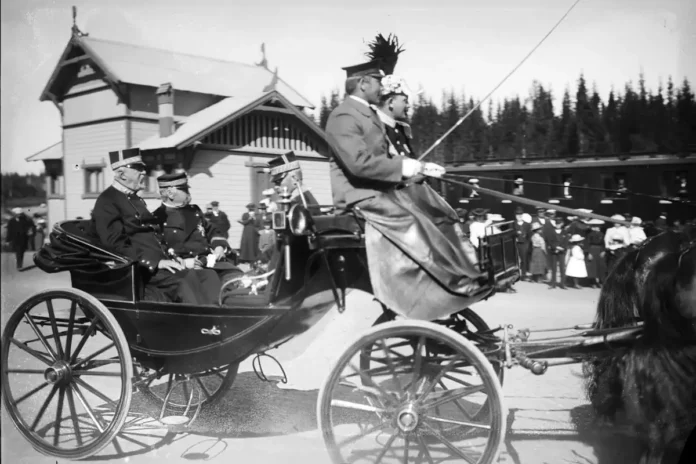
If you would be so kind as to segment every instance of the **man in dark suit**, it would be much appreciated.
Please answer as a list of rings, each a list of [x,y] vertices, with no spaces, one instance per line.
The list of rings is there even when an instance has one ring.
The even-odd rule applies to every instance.
[[[333,200],[337,210],[346,211],[352,209],[366,221],[366,247],[369,271],[375,297],[388,308],[421,319],[435,318],[443,306],[466,305],[466,299],[482,288],[481,273],[477,266],[473,247],[465,248],[462,240],[457,236],[454,226],[458,219],[453,209],[435,192],[423,185],[415,184],[399,193],[396,188],[404,181],[422,175],[441,177],[445,171],[441,166],[390,153],[385,129],[372,105],[379,105],[383,60],[374,60],[355,66],[347,67],[346,98],[329,116],[326,127],[327,139],[331,148],[330,167]],[[402,192],[414,192],[411,198]]]
[[[516,244],[520,261],[520,270],[522,279],[525,279],[529,269],[529,257],[531,241],[531,225],[523,220],[524,211],[521,207],[517,207],[515,211],[515,221],[513,225],[516,235]]]
[[[562,289],[566,289],[565,284],[565,257],[568,246],[568,238],[567,233],[564,229],[564,220],[561,216],[556,217],[555,211],[550,210],[552,217],[547,223],[552,225],[548,229],[546,228],[542,231],[547,250],[547,261],[551,270],[551,279],[549,282],[549,288],[554,289],[557,285]],[[557,276],[560,270],[560,280],[557,282]]]
[[[15,216],[8,221],[7,226],[6,242],[11,245],[12,250],[15,254],[17,271],[23,269],[23,263],[24,255],[27,249],[29,238],[29,233],[31,226],[31,221],[26,215],[21,208],[17,207],[12,210],[13,215]]]
[[[153,213],[162,229],[169,255],[182,263],[186,269],[213,269],[219,274],[222,281],[241,276],[243,272],[230,262],[226,260],[226,255],[231,252],[228,242],[214,224],[206,220],[203,213],[199,207],[190,203],[191,199],[188,182],[188,177],[185,172],[166,174],[158,177],[158,185],[163,203]]]
[[[215,227],[217,231],[221,234],[224,239],[229,239],[229,231],[231,224],[228,217],[225,212],[221,211],[219,208],[219,201],[211,201],[211,207],[210,214],[206,214],[206,219],[212,223]]]
[[[160,234],[156,217],[149,212],[143,199],[136,194],[144,187],[145,167],[138,148],[109,152],[111,166],[114,172],[114,183],[100,194],[96,201],[91,220],[91,235],[99,239],[104,247],[111,251],[127,257],[138,263],[142,270],[145,281],[145,299],[150,300],[179,301],[190,304],[214,304],[220,287],[220,282],[215,273],[198,274],[185,269],[180,263],[168,257],[166,244]]]

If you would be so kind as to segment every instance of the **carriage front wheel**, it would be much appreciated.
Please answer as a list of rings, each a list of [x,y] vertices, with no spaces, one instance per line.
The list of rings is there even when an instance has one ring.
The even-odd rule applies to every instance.
[[[72,460],[85,458],[98,453],[110,443],[122,428],[127,418],[132,396],[132,360],[126,339],[118,323],[105,306],[89,294],[75,289],[45,290],[24,301],[11,316],[4,330],[2,341],[2,365],[1,380],[4,405],[15,426],[37,451],[50,456]]]
[[[319,426],[333,463],[404,463],[463,462],[485,464],[494,463],[504,436],[504,412],[502,390],[497,376],[490,363],[474,344],[455,332],[432,322],[404,320],[384,323],[374,327],[349,346],[340,357],[320,390],[317,408]],[[384,362],[365,370],[360,365],[360,358],[364,348],[378,345],[384,354]],[[431,356],[426,348],[431,342],[446,345],[452,355],[446,356]],[[487,402],[491,412],[483,418],[476,418],[474,412]],[[407,338],[411,343],[402,343]]]

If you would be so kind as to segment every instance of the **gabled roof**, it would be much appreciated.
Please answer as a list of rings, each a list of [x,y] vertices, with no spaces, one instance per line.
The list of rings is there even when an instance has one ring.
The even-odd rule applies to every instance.
[[[107,79],[115,86],[122,83],[157,87],[164,83],[170,82],[175,90],[187,91],[220,96],[235,97],[247,95],[258,95],[274,78],[273,73],[264,67],[187,54],[83,36],[74,35],[68,44],[58,64],[40,97],[40,101],[53,100],[52,96],[62,97],[66,80],[71,78],[79,67],[79,62],[76,57],[80,49],[101,69]],[[278,78],[276,88],[284,93],[292,104],[301,107],[314,108],[311,102],[301,95],[283,80]],[[62,65],[66,61],[70,62],[66,65]]]
[[[172,148],[181,149],[192,144],[214,131],[260,106],[273,100],[282,104],[302,121],[320,137],[325,141],[325,134],[309,117],[304,114],[276,89],[268,92],[261,93],[254,96],[230,97],[208,107],[188,117],[185,123],[170,136],[163,138],[156,136],[148,139],[139,144],[138,148],[144,151],[148,150]]]
[[[58,160],[63,159],[63,152],[62,141],[55,144],[48,147],[24,159],[29,162],[37,161],[52,160]]]

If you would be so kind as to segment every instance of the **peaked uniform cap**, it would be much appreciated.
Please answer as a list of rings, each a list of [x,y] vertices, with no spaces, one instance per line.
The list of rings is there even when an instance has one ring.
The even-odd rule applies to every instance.
[[[159,188],[162,189],[172,187],[188,186],[188,175],[184,172],[178,172],[180,173],[163,174],[157,178]]]
[[[132,148],[119,151],[113,151],[109,152],[110,163],[112,170],[125,166],[132,164],[138,164],[145,165],[142,159],[140,149],[138,148]]]
[[[346,78],[356,77],[369,76],[379,79],[381,79],[386,75],[382,69],[383,65],[382,60],[374,60],[367,62],[342,68],[347,74]]]

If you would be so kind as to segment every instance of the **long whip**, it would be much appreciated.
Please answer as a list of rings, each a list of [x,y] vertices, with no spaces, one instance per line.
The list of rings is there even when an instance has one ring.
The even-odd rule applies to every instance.
[[[569,14],[580,1],[581,0],[576,0],[572,5],[554,26],[528,54],[522,59],[517,66],[510,71],[496,87],[492,90],[467,113],[461,118],[446,132],[427,149],[418,159],[420,161],[426,156],[435,148],[452,132],[460,125],[475,111],[480,107],[482,103],[488,99],[515,71],[521,67],[524,62],[532,55],[553,32]]]

